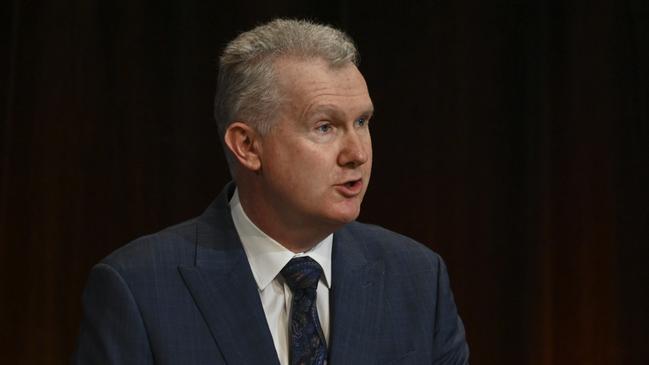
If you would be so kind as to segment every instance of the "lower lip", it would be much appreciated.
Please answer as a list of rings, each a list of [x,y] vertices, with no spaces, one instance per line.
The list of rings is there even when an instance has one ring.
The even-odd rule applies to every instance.
[[[344,196],[348,198],[351,198],[356,196],[361,193],[362,187],[363,185],[362,180],[358,180],[351,184],[342,184],[336,185],[336,188],[339,193]]]

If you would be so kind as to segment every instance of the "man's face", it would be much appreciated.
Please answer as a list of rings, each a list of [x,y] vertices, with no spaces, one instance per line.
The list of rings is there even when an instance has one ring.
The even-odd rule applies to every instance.
[[[309,59],[281,58],[275,64],[282,101],[278,115],[270,132],[261,139],[261,172],[263,176],[264,196],[268,199],[279,219],[290,225],[295,225],[337,228],[342,224],[352,221],[359,215],[361,203],[369,182],[372,162],[372,150],[370,133],[368,128],[373,109],[364,78],[353,64],[332,70],[323,60]]]

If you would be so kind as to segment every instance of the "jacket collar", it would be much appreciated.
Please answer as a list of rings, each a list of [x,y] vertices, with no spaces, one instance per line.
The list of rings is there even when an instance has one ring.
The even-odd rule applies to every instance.
[[[332,261],[332,290],[330,294],[330,308],[332,323],[330,338],[329,363],[336,364],[343,363],[347,364],[376,363],[371,356],[379,351],[376,339],[381,321],[380,314],[384,306],[383,293],[384,265],[382,261],[374,258],[369,254],[368,247],[373,242],[367,242],[367,238],[358,236],[348,227],[344,227],[334,234]]]
[[[194,266],[180,266],[179,270],[191,294],[202,314],[227,363],[232,364],[279,364],[277,356],[254,279],[230,214],[228,201],[234,189],[234,184],[229,183],[196,223],[196,249]]]

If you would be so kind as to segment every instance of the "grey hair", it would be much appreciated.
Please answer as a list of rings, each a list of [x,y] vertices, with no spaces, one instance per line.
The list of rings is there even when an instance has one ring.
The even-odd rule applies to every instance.
[[[276,19],[239,35],[226,46],[220,58],[214,109],[214,114],[217,124],[219,136],[222,142],[228,126],[235,121],[245,121],[263,135],[270,131],[281,100],[280,92],[276,86],[276,77],[273,66],[276,59],[283,56],[303,58],[319,58],[325,60],[333,68],[341,67],[349,63],[358,65],[359,57],[356,47],[350,37],[343,32],[330,26],[318,24],[306,20]],[[227,159],[232,171],[232,157],[224,143]]]

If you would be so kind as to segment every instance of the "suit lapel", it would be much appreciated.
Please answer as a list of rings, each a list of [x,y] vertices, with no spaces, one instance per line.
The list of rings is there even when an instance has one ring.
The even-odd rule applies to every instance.
[[[366,256],[365,243],[351,235],[345,228],[334,234],[334,244],[332,256],[332,272],[331,313],[332,321],[330,341],[330,364],[347,364],[374,363],[371,359],[372,354],[377,353],[375,337],[378,330],[379,318],[383,304],[383,280],[384,270],[382,261],[373,260]]]
[[[232,221],[227,201],[234,187],[230,183],[196,223],[196,259],[195,266],[180,266],[179,270],[192,296],[228,364],[279,364],[278,359],[260,300],[257,287],[248,262]]]

